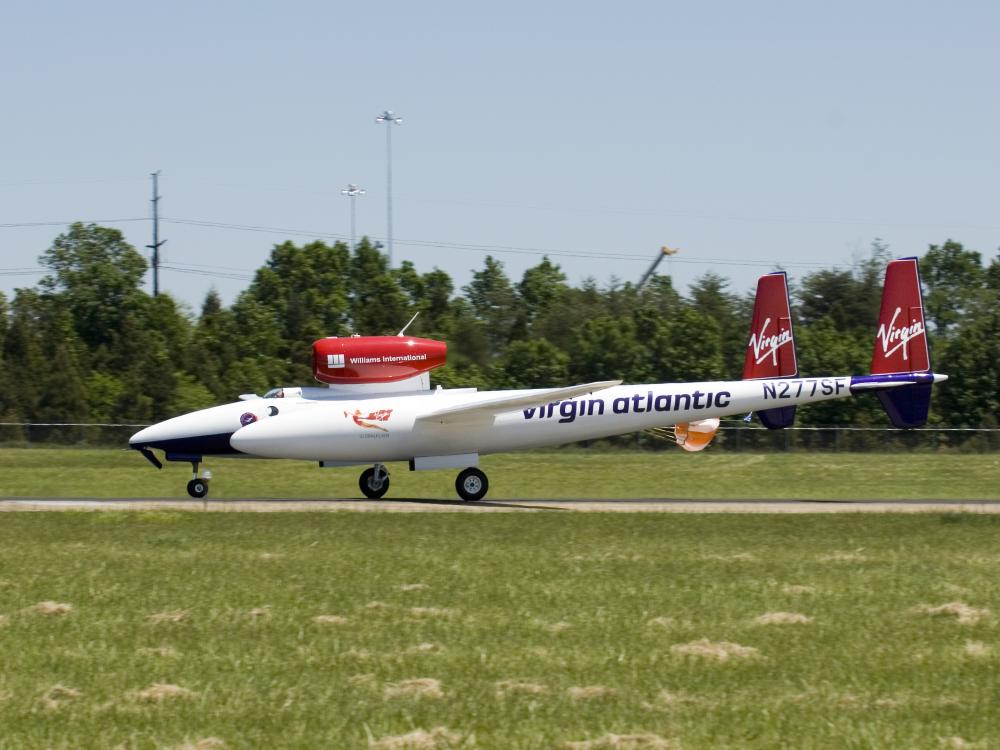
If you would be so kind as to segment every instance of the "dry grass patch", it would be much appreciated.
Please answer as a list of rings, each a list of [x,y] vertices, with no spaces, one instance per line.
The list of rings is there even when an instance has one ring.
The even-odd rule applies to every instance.
[[[548,687],[542,684],[519,680],[510,679],[508,680],[502,680],[495,683],[496,693],[497,698],[502,699],[515,694],[538,695],[544,694],[548,692]]]
[[[967,657],[975,659],[984,659],[989,658],[993,655],[994,651],[993,647],[980,641],[967,640],[963,647],[963,654]]]
[[[319,615],[312,618],[312,622],[323,625],[343,625],[349,622],[348,618],[340,615]]]
[[[353,647],[339,655],[346,659],[350,659],[358,661],[367,661],[373,658],[373,653],[367,649]]]
[[[787,584],[782,586],[782,593],[793,596],[810,595],[816,593],[816,589],[814,586],[804,585]]]
[[[180,652],[171,646],[161,646],[159,647],[144,647],[137,650],[138,654],[146,656],[153,656],[163,658],[176,658],[180,656]]]
[[[567,692],[573,701],[585,701],[608,697],[616,693],[616,689],[601,685],[593,685],[589,686],[575,686],[568,688]]]
[[[554,623],[540,623],[541,628],[546,631],[553,634],[558,634],[564,632],[573,628],[572,623],[561,621]]]
[[[398,587],[400,591],[407,592],[426,590],[430,588],[430,587],[427,583],[414,583],[402,584]]]
[[[460,744],[463,738],[460,734],[452,731],[445,727],[440,726],[427,731],[420,728],[406,734],[383,737],[377,740],[369,740],[369,747],[375,750],[436,750]]]
[[[450,619],[458,615],[458,610],[452,608],[430,607],[413,607],[408,610],[408,614],[412,617],[418,619]]]
[[[658,735],[645,733],[641,734],[632,734],[622,735],[609,733],[595,739],[566,742],[566,747],[572,750],[661,750],[673,747],[670,741]]]
[[[10,623],[9,617],[5,615],[0,614],[0,628],[7,627]]]
[[[384,610],[390,608],[391,605],[380,601],[373,601],[364,605],[365,610]]]
[[[735,553],[726,555],[718,554],[711,554],[703,556],[704,561],[705,560],[728,562],[755,562],[757,559],[752,553]]]
[[[164,683],[154,683],[147,688],[131,693],[131,697],[140,702],[149,703],[158,703],[168,700],[193,698],[196,693],[186,688],[174,684]]]
[[[947,750],[979,750],[986,747],[985,743],[966,740],[959,736],[953,736],[949,737],[939,737],[938,739],[941,747]]]
[[[75,700],[81,696],[81,691],[59,684],[57,684],[52,687],[42,696],[41,701],[44,707],[48,709],[58,709],[66,703]]]
[[[438,644],[429,642],[422,642],[424,643],[417,644],[406,649],[405,653],[409,655],[418,654],[432,654],[444,652],[444,647]]]
[[[374,688],[378,682],[374,673],[366,673],[364,674],[357,674],[348,678],[348,683],[352,686],[362,688]]]
[[[394,683],[390,683],[385,686],[383,693],[385,698],[439,699],[444,697],[440,682],[433,678],[416,678]]]
[[[683,692],[677,692],[664,689],[659,691],[652,704],[648,703],[642,704],[646,708],[653,709],[672,708],[684,705],[690,705],[702,702],[700,699]]]
[[[818,562],[863,562],[868,559],[865,555],[861,554],[861,550],[853,551],[837,551],[817,556]]]
[[[647,624],[651,626],[666,628],[674,627],[675,623],[674,618],[667,616],[662,616],[651,619]]]
[[[188,610],[170,610],[151,614],[147,616],[146,620],[153,624],[172,623],[177,623],[185,621],[189,616]]]
[[[170,750],[225,750],[227,746],[222,739],[214,737],[207,737],[194,740],[186,740],[180,745],[167,749]]]
[[[25,612],[51,616],[59,616],[67,614],[73,611],[73,604],[51,601],[42,601],[26,609]]]
[[[722,663],[732,661],[750,660],[760,657],[758,649],[726,641],[714,642],[707,639],[701,639],[683,644],[677,644],[671,647],[671,653],[683,656],[691,656],[716,661]]]
[[[990,610],[985,608],[977,608],[958,601],[935,606],[922,604],[914,608],[915,612],[935,617],[955,617],[959,624],[968,625],[974,625],[991,615]]]
[[[758,625],[774,625],[797,624],[805,624],[813,622],[813,618],[802,613],[784,612],[779,611],[766,613],[759,616],[754,619],[754,623]]]

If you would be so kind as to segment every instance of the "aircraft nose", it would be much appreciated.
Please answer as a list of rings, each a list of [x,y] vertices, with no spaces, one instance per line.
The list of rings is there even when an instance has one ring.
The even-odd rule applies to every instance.
[[[129,444],[130,448],[137,448],[158,442],[163,437],[162,430],[157,430],[161,426],[157,424],[142,429],[131,436],[129,440]]]

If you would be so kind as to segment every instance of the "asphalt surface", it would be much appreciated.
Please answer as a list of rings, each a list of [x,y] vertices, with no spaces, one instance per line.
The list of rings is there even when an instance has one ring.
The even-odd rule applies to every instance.
[[[818,513],[888,513],[953,512],[1000,513],[1000,500],[973,501],[909,500],[707,500],[675,499],[561,499],[489,500],[472,503],[449,499],[407,499],[395,498],[379,500],[344,499],[210,499],[202,500],[171,498],[136,499],[130,498],[9,498],[0,498],[0,511],[52,511],[167,510],[227,512],[340,511],[417,513],[432,512],[640,512],[679,513],[772,513],[795,514]]]

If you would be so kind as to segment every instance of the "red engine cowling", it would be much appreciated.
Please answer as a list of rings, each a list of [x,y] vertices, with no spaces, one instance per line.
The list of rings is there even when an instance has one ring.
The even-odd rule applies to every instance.
[[[320,382],[337,385],[394,382],[417,376],[446,364],[447,343],[421,338],[393,336],[370,336],[366,337],[333,337],[316,340],[313,345],[313,376]]]

